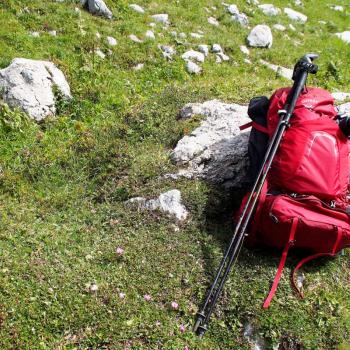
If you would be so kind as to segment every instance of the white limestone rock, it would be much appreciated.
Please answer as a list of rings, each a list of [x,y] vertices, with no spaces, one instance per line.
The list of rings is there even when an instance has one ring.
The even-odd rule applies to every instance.
[[[278,24],[274,24],[273,27],[275,30],[281,31],[285,31],[286,29],[286,27],[282,25],[277,23]]]
[[[192,74],[196,74],[196,75],[201,73],[202,69],[200,66],[195,63],[191,61],[187,61],[186,64],[186,69],[188,73]]]
[[[343,31],[345,32],[337,33],[335,35],[346,43],[349,44],[350,42],[350,31]]]
[[[345,101],[345,100],[350,98],[350,93],[342,92],[333,92],[332,95],[335,100],[340,101]]]
[[[40,32],[36,31],[33,31],[29,33],[30,36],[38,38],[36,37],[40,37]]]
[[[187,34],[183,32],[180,32],[179,34],[179,38],[184,39],[188,38],[187,37]]]
[[[237,6],[234,4],[232,4],[227,7],[227,11],[232,15],[238,14],[240,13]]]
[[[164,58],[171,60],[173,55],[177,52],[176,51],[173,47],[166,45],[158,45],[158,47],[162,52]]]
[[[250,55],[250,51],[249,50],[245,45],[241,45],[240,47],[240,51],[246,55],[248,56]]]
[[[247,27],[249,24],[249,20],[246,14],[242,13],[238,13],[240,14],[235,14],[231,16],[231,19],[236,22],[237,22],[243,27]]]
[[[108,19],[112,19],[113,17],[112,13],[103,0],[81,0],[81,2],[82,6],[88,10],[92,14],[104,17]]]
[[[130,207],[136,207],[140,210],[147,210],[154,211],[158,210],[174,218],[178,221],[182,222],[186,220],[189,214],[186,208],[182,203],[181,193],[178,189],[174,189],[161,194],[158,198],[148,200],[142,197],[136,197],[129,200],[124,203]]]
[[[140,14],[144,14],[145,12],[144,8],[139,5],[135,4],[130,4],[129,7],[136,12]]]
[[[261,63],[272,70],[277,73],[277,75],[281,76],[287,79],[292,79],[293,71],[294,70],[290,69],[277,65],[275,65],[261,59],[260,62]]]
[[[139,63],[133,67],[133,70],[138,71],[143,69],[144,68],[144,64],[143,63]]]
[[[204,62],[205,58],[205,55],[201,52],[193,50],[188,50],[190,51],[186,51],[181,57],[185,60],[193,60],[199,62]]]
[[[339,114],[346,114],[350,115],[350,102],[346,103],[345,103],[337,106],[337,107]]]
[[[142,40],[135,35],[134,34],[130,34],[132,35],[129,35],[129,39],[133,41],[134,42],[139,43],[143,43],[143,40]]]
[[[33,120],[40,121],[47,117],[54,115],[56,111],[54,90],[57,89],[65,100],[71,99],[71,95],[70,88],[62,71],[57,68],[53,63],[46,61],[40,61],[21,58],[15,58],[7,68],[0,70],[0,88],[2,100],[12,108],[18,107],[29,115]]]
[[[177,144],[171,155],[171,160],[181,168],[177,174],[170,174],[169,177],[174,178],[182,177],[193,178],[201,178],[215,184],[220,184],[228,188],[241,186],[246,174],[248,163],[247,149],[249,132],[240,132],[239,126],[250,121],[247,115],[247,106],[243,106],[236,104],[229,104],[217,100],[213,100],[202,103],[193,103],[185,105],[180,114],[181,119],[189,118],[193,115],[202,115],[204,118],[199,126],[188,135],[184,136]]]
[[[334,5],[330,6],[331,9],[335,11],[343,12],[344,10],[343,6],[339,5]]]
[[[213,53],[218,53],[223,52],[223,50],[220,44],[213,44],[211,50]]]
[[[147,30],[145,34],[145,38],[151,40],[155,40],[156,38],[154,32],[151,30]]]
[[[198,51],[204,54],[205,57],[207,57],[209,53],[209,46],[204,44],[200,44],[202,45],[198,45]]]
[[[95,54],[102,59],[104,59],[106,57],[105,53],[100,49],[98,48],[95,50]]]
[[[169,19],[169,15],[167,14],[156,14],[151,16],[155,22],[162,23],[164,25],[168,25],[170,24]]]
[[[262,5],[258,5],[258,7],[265,15],[272,16],[276,16],[280,14],[281,12],[281,10],[273,5],[274,4],[260,4]]]
[[[108,36],[107,35],[106,41],[107,39],[107,43],[111,46],[115,46],[117,45],[117,41],[114,37]]]
[[[271,30],[269,26],[265,25],[256,25],[251,31],[247,38],[248,45],[252,47],[256,47],[269,48],[272,46],[273,39]]]
[[[301,13],[290,8],[284,8],[284,13],[291,19],[295,21],[302,22],[300,23],[305,23],[307,20],[307,16]]]
[[[48,34],[52,36],[57,36],[57,31],[55,30],[51,30],[47,32],[49,33]]]
[[[190,36],[195,39],[199,39],[203,37],[203,34],[197,33],[192,32],[191,34],[190,32]]]
[[[216,26],[219,26],[219,23],[217,19],[213,17],[209,17],[207,20],[209,24]]]
[[[216,63],[220,63],[224,61],[229,61],[230,59],[230,57],[222,52],[220,52],[216,54]]]

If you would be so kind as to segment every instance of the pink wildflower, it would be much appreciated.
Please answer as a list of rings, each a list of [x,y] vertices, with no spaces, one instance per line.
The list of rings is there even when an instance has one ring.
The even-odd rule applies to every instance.
[[[189,350],[189,347],[186,345],[185,345],[183,350]]]
[[[155,324],[157,327],[161,325],[161,323],[158,319],[155,323]]]
[[[124,249],[120,247],[117,247],[116,249],[116,253],[118,256],[122,256],[124,253]]]
[[[152,298],[151,295],[147,294],[144,295],[144,300],[148,302],[149,300],[150,302]]]
[[[179,306],[179,304],[177,302],[173,301],[171,303],[171,308],[174,310],[178,310]]]
[[[179,331],[182,333],[184,333],[186,329],[184,325],[182,323],[179,327]]]

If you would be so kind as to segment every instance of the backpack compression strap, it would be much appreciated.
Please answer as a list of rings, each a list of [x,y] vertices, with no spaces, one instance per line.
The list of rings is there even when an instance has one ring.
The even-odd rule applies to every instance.
[[[282,254],[278,268],[270,291],[263,305],[263,308],[268,308],[276,292],[285,264],[289,249],[293,244],[294,246],[294,240],[297,227],[298,223],[298,218],[294,217],[292,221],[288,242],[286,244],[282,253]]]
[[[250,122],[249,122],[240,126],[239,129],[242,131],[251,127],[255,128],[255,129],[264,133],[268,134],[268,129],[265,127],[253,121],[252,121]]]

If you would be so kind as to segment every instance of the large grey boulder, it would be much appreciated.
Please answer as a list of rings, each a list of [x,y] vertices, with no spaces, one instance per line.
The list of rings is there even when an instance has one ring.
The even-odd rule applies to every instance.
[[[271,30],[269,26],[265,25],[256,25],[251,31],[247,38],[248,45],[252,47],[270,48],[272,45],[273,39]]]
[[[54,90],[56,89],[64,99],[71,99],[70,88],[62,71],[57,68],[53,63],[46,61],[40,61],[21,58],[15,58],[7,68],[0,70],[0,94],[3,100],[12,108],[17,107],[21,109],[25,112],[32,118],[39,121],[48,116],[54,115],[56,111]]]
[[[88,10],[92,14],[104,17],[108,19],[112,19],[113,15],[112,13],[103,0],[81,0],[81,5]]]
[[[239,126],[248,122],[247,107],[236,104],[229,104],[221,102],[217,100],[212,100],[201,103],[194,103],[188,104],[180,111],[180,118],[185,119],[190,118],[194,115],[202,115],[204,118],[199,126],[188,135],[184,136],[177,144],[171,155],[171,160],[181,168],[177,174],[171,174],[167,177],[174,178],[182,177],[193,178],[200,178],[214,184],[219,184],[227,188],[232,187],[240,187],[245,179],[248,164],[247,149],[249,132],[241,132]]]
[[[181,193],[178,189],[174,189],[161,194],[160,196],[154,199],[150,199],[148,200],[143,197],[136,197],[131,199],[126,202],[126,205],[130,207],[135,207],[140,210],[148,210],[153,211],[158,210],[165,213],[169,216],[174,218],[179,221],[185,221],[189,214],[186,208],[182,203],[181,197]]]

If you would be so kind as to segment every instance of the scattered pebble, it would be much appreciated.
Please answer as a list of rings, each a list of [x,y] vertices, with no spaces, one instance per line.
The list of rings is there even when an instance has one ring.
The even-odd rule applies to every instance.
[[[100,39],[101,38],[101,34],[98,32],[96,32],[95,35],[97,39]]]
[[[334,5],[330,6],[331,9],[335,11],[343,12],[344,10],[343,6],[337,5]]]
[[[198,45],[198,50],[202,53],[203,53],[205,57],[207,57],[209,53],[209,47],[208,45],[200,44],[202,45]]]
[[[339,33],[335,33],[336,36],[341,39],[346,43],[350,43],[350,31],[346,31]]]
[[[249,25],[249,20],[246,14],[242,13],[238,13],[240,14],[235,14],[231,16],[231,19],[236,22],[237,22],[243,27],[245,27]]]
[[[213,17],[209,17],[207,20],[209,24],[216,26],[219,26],[219,23],[217,19]]]
[[[270,16],[276,16],[280,14],[281,12],[281,10],[273,5],[274,4],[262,4],[257,6],[259,7],[257,8],[261,9],[264,14]]]
[[[213,44],[211,50],[213,53],[218,53],[223,52],[223,51],[222,47],[218,44]]]
[[[102,50],[98,48],[98,49],[95,50],[95,54],[101,58],[102,59],[104,59],[106,57],[105,53],[101,51]]]
[[[143,40],[139,39],[136,35],[132,34],[130,36],[129,34],[129,39],[133,41],[134,42],[139,43],[143,43]]]
[[[203,37],[203,35],[198,33],[190,33],[190,35],[192,38],[199,39]]]
[[[202,69],[202,68],[195,63],[190,61],[187,61],[186,66],[187,71],[191,74],[197,74],[201,73]]]
[[[201,52],[193,50],[190,50],[186,52],[180,57],[185,60],[194,60],[198,62],[204,62],[205,58],[205,55]]]
[[[172,59],[172,57],[176,52],[174,48],[170,46],[166,45],[158,45],[158,47],[162,52],[164,57],[168,59]]]
[[[145,11],[140,5],[134,4],[130,4],[129,7],[134,10],[134,11],[138,13],[143,14],[145,13]]]
[[[29,36],[36,37],[40,37],[40,33],[37,31],[33,31],[29,33],[31,35]]]
[[[249,49],[244,45],[241,45],[240,48],[241,52],[245,54],[245,55],[249,55],[250,53]]]
[[[163,24],[166,25],[170,24],[169,19],[169,15],[167,14],[156,14],[151,16],[155,21]]]
[[[216,54],[216,63],[221,63],[223,61],[228,61],[230,59],[229,56],[228,56],[222,52],[220,52]]]
[[[144,64],[143,63],[139,63],[133,67],[133,70],[138,71],[143,69],[144,68]]]
[[[115,46],[117,45],[117,41],[114,37],[108,36],[106,37],[108,38],[106,38],[109,45],[111,46]]]
[[[126,296],[126,294],[122,292],[121,291],[118,295],[120,299],[124,299]]]
[[[307,16],[301,13],[290,8],[284,8],[284,13],[291,19],[295,21],[301,22],[304,23],[307,21]]]
[[[154,32],[151,30],[147,30],[145,35],[145,39],[146,38],[150,40],[154,40],[156,39],[155,36]]]
[[[335,100],[340,101],[345,101],[345,100],[350,98],[350,93],[340,92],[333,92],[332,95]]]
[[[229,5],[227,8],[227,11],[231,14],[233,15],[238,14],[240,13],[237,6],[235,4],[231,4],[233,5]]]
[[[183,32],[181,32],[180,34],[179,32],[179,37],[183,39],[187,38],[187,34]]]
[[[286,29],[286,27],[280,24],[275,24],[274,23],[273,28],[279,31],[285,31]]]
[[[149,26],[153,28],[154,27],[156,27],[156,23],[152,22],[148,24],[150,25]]]
[[[88,289],[90,293],[95,293],[97,292],[99,288],[97,284],[96,283],[92,283],[88,285]]]
[[[57,31],[55,30],[51,30],[47,32],[49,33],[48,34],[52,36],[57,36]]]

